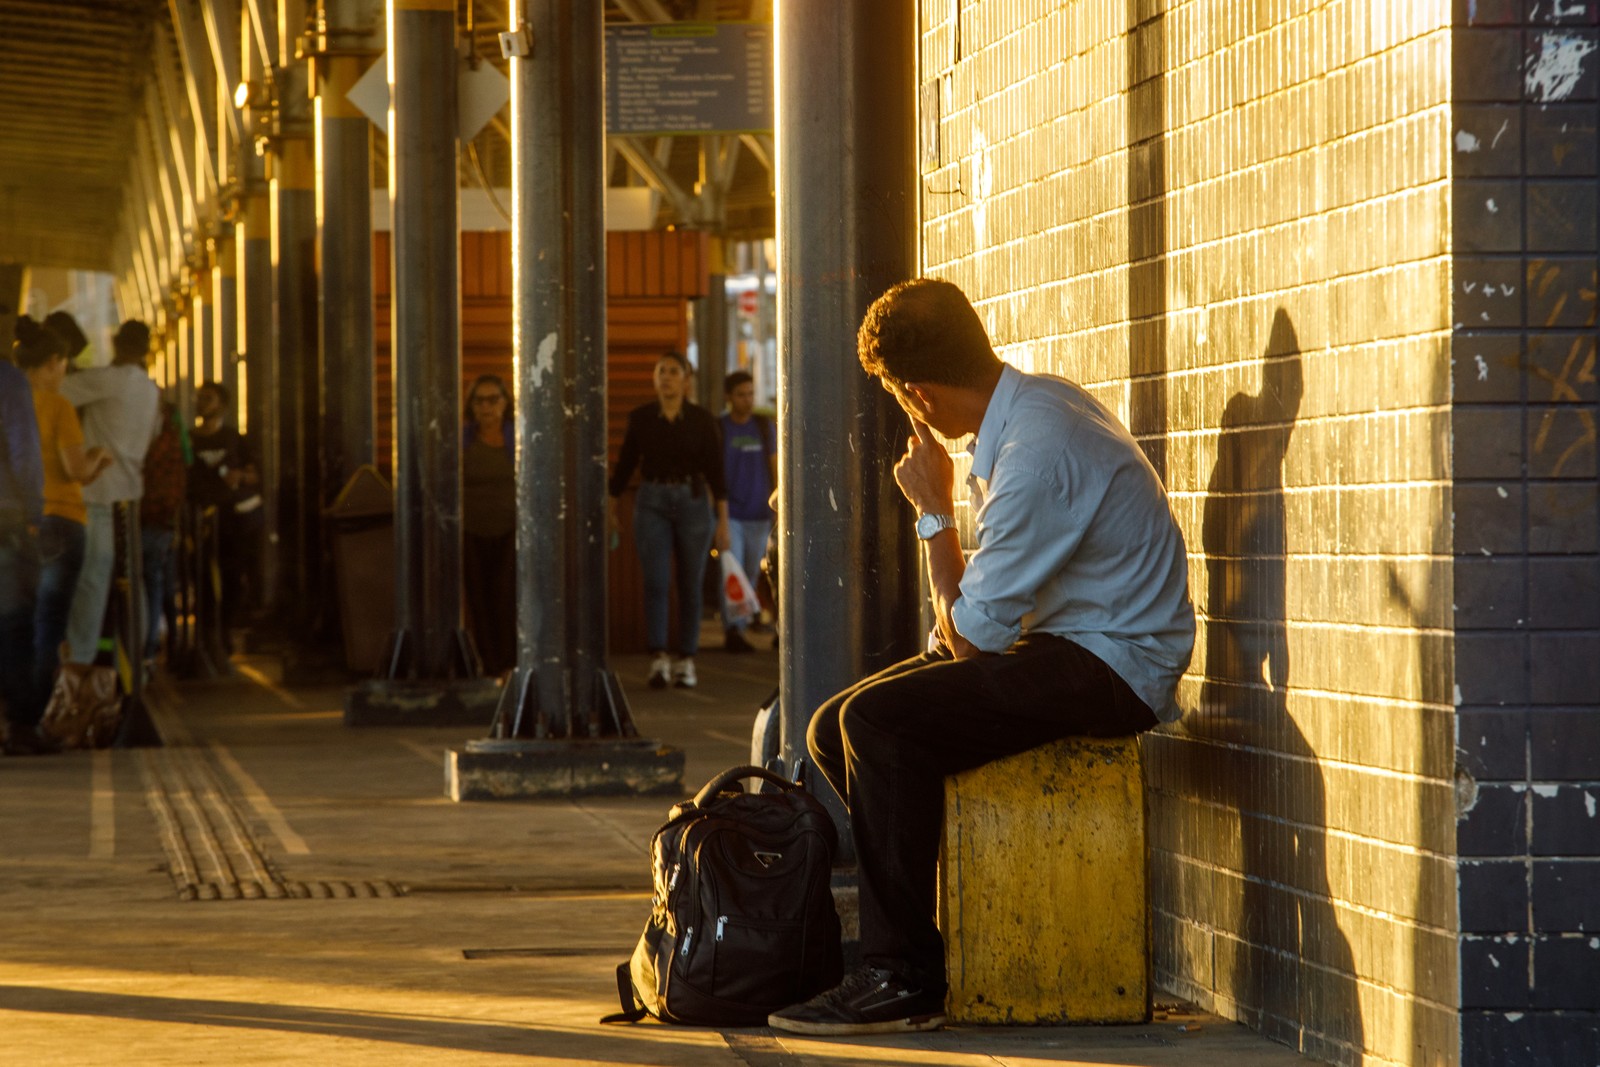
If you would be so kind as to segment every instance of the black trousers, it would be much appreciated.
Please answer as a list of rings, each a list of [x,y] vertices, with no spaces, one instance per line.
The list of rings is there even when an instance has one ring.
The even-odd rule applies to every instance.
[[[1051,634],[1026,635],[1004,654],[955,661],[948,653],[925,653],[869,677],[827,701],[811,719],[807,743],[815,763],[847,804],[858,860],[861,946],[864,962],[892,970],[927,989],[945,989],[944,945],[935,920],[936,869],[944,814],[943,778],[1066,736],[1125,736],[1156,726],[1156,716],[1106,663],[1075,643]]]
[[[463,534],[463,584],[468,623],[486,675],[496,676],[517,665],[516,543],[514,530],[503,535],[487,537]]]

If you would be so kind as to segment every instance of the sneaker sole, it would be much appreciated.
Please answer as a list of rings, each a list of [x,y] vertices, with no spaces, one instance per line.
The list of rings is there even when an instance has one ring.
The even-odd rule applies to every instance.
[[[941,1014],[869,1023],[817,1023],[787,1019],[774,1015],[769,1016],[767,1021],[769,1028],[810,1036],[845,1036],[921,1032],[940,1029],[946,1024],[946,1016]]]

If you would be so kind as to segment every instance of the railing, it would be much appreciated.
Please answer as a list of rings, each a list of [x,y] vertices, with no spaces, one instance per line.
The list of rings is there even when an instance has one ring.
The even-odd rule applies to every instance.
[[[224,632],[223,587],[219,553],[219,519],[216,505],[185,504],[181,509],[173,549],[173,589],[164,610],[168,612],[166,651],[168,667],[178,676],[190,678],[215,678],[229,673],[229,642]]]

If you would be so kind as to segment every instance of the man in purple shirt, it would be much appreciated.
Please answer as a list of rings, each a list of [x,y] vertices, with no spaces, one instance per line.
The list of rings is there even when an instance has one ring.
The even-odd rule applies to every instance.
[[[729,517],[730,551],[753,585],[757,577],[772,526],[773,514],[769,501],[776,482],[776,443],[772,420],[754,412],[755,392],[751,374],[738,369],[725,377],[724,394],[729,408],[719,419],[722,442]],[[736,617],[724,606],[725,648],[734,653],[754,651],[745,634],[750,620]]]

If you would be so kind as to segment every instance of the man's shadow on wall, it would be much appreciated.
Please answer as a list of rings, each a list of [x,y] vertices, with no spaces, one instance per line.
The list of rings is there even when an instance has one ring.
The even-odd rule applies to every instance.
[[[1201,525],[1208,577],[1207,620],[1200,708],[1187,725],[1194,734],[1229,745],[1211,752],[1212,797],[1237,811],[1243,888],[1237,917],[1217,909],[1226,928],[1243,938],[1230,962],[1217,942],[1218,991],[1233,994],[1252,1026],[1319,1059],[1349,1063],[1364,1045],[1352,954],[1329,899],[1326,816],[1322,775],[1313,751],[1287,712],[1290,669],[1287,624],[1284,461],[1303,397],[1302,357],[1292,318],[1280,307],[1273,320],[1259,393],[1232,395],[1224,410],[1216,465],[1209,480]]]

